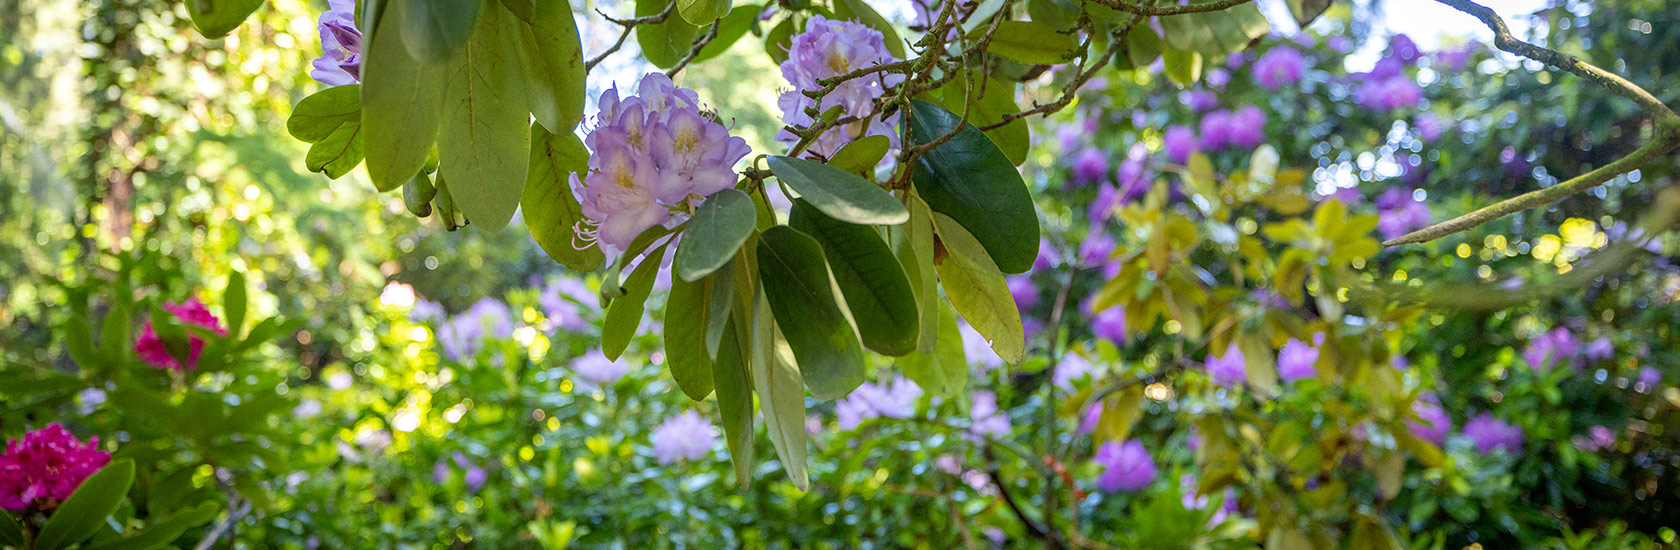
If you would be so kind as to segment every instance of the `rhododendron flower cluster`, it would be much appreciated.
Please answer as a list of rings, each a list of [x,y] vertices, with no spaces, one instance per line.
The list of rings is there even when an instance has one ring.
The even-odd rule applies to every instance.
[[[1485,454],[1491,453],[1496,449],[1503,449],[1510,454],[1521,454],[1523,449],[1524,435],[1522,428],[1496,418],[1489,414],[1483,413],[1466,422],[1462,430],[1463,434],[1470,439],[1478,452]]]
[[[453,317],[437,329],[437,338],[446,357],[452,360],[461,361],[469,359],[476,355],[487,338],[507,338],[512,336],[514,328],[511,312],[507,306],[498,300],[486,297],[477,302],[467,310]]]
[[[593,349],[587,353],[572,360],[569,365],[573,371],[586,386],[605,388],[614,385],[630,371],[630,367],[622,362],[622,356],[618,362],[608,359],[600,349]]]
[[[1251,149],[1265,142],[1264,128],[1267,118],[1265,112],[1255,105],[1246,105],[1236,111],[1215,111],[1204,116],[1200,125],[1200,149],[1214,151],[1229,148]]]
[[[787,58],[780,66],[783,76],[794,87],[777,98],[784,124],[810,128],[816,120],[808,111],[812,106],[820,115],[835,107],[841,107],[841,118],[852,117],[860,120],[835,126],[822,133],[807,150],[824,158],[830,157],[843,146],[855,139],[868,135],[886,135],[896,147],[897,140],[893,122],[876,118],[864,120],[874,109],[874,102],[889,88],[903,82],[903,74],[880,73],[846,81],[824,96],[820,103],[802,92],[823,90],[819,81],[876,65],[900,61],[887,50],[883,34],[860,23],[832,20],[818,14],[806,22],[806,30],[792,39]],[[784,129],[775,137],[779,142],[796,143],[800,138]]]
[[[312,62],[311,77],[328,86],[354,84],[359,82],[363,47],[363,36],[355,24],[355,0],[329,0],[329,9],[320,16],[318,27],[323,55]]]
[[[655,454],[660,464],[668,464],[685,460],[697,460],[705,456],[711,449],[716,439],[716,428],[691,409],[666,421],[654,429],[651,434],[651,440]]]
[[[1413,412],[1418,417],[1418,421],[1407,420],[1406,423],[1412,434],[1420,439],[1439,445],[1443,444],[1452,427],[1450,418],[1439,403],[1435,394],[1425,393],[1419,395],[1412,405]]]
[[[1009,417],[999,409],[995,393],[983,390],[971,393],[972,405],[970,409],[971,422],[970,431],[976,434],[1001,438],[1007,437],[1012,427]]]
[[[1180,124],[1166,128],[1163,138],[1163,147],[1168,157],[1173,163],[1182,165],[1186,163],[1192,154],[1197,151],[1197,141],[1194,129]]]
[[[900,377],[883,384],[864,383],[839,402],[836,409],[838,426],[843,430],[852,430],[866,420],[879,417],[905,419],[914,414],[916,402],[923,395],[923,390],[915,383],[907,379]]]
[[[169,352],[165,344],[157,334],[151,321],[147,320],[135,345],[135,350],[139,358],[154,367],[175,370],[195,370],[202,351],[206,344],[203,338],[189,332],[189,352],[187,364],[183,365]],[[165,303],[163,309],[174,315],[182,324],[196,326],[208,329],[219,335],[224,335],[228,332],[222,327],[219,319],[209,312],[206,306],[196,298],[190,298],[182,303]]]
[[[623,252],[635,237],[650,228],[673,220],[673,212],[687,212],[700,199],[733,186],[737,179],[732,167],[750,151],[743,138],[730,136],[727,128],[701,111],[696,91],[676,87],[663,73],[650,73],[638,83],[637,94],[621,99],[616,87],[605,91],[599,99],[600,111],[584,141],[592,151],[586,176],[580,181],[574,173],[571,180],[584,214],[593,224],[594,228],[578,228],[585,239],[594,239],[609,253]]]
[[[1106,154],[1100,149],[1093,147],[1087,147],[1075,153],[1071,161],[1073,175],[1072,182],[1076,184],[1095,183],[1106,179],[1109,168],[1109,162]]]
[[[1301,53],[1294,49],[1286,47],[1276,47],[1263,54],[1253,67],[1255,80],[1262,88],[1275,91],[1295,84],[1301,80],[1305,67],[1305,60]]]
[[[1220,357],[1210,354],[1205,361],[1205,367],[1214,384],[1221,386],[1228,387],[1241,384],[1247,381],[1245,356],[1234,340]]]
[[[1325,336],[1322,332],[1314,335],[1314,341],[1311,345],[1296,339],[1292,338],[1287,341],[1280,351],[1277,365],[1279,376],[1283,381],[1293,381],[1316,376],[1316,365],[1320,356],[1319,346],[1323,343]]]
[[[1135,492],[1147,488],[1157,476],[1157,466],[1142,443],[1137,440],[1129,440],[1123,443],[1108,442],[1102,445],[1092,460],[1105,468],[1098,478],[1097,484],[1100,489],[1107,492]]]
[[[40,429],[27,433],[18,439],[7,442],[5,453],[0,456],[0,509],[22,510],[39,500],[62,501],[70,497],[83,481],[110,462],[111,455],[98,449],[98,436],[92,437],[84,444],[60,424],[52,423]]]
[[[1398,188],[1390,188],[1376,198],[1374,202],[1379,214],[1378,229],[1385,239],[1394,239],[1414,230],[1429,225],[1432,216],[1427,203]]]
[[[1557,327],[1533,340],[1523,353],[1523,357],[1530,367],[1536,370],[1545,370],[1564,362],[1575,365],[1579,358],[1582,346],[1567,327]]]

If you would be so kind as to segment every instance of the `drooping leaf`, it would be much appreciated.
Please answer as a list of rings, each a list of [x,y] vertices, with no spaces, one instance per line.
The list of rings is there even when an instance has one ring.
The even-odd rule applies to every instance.
[[[728,341],[724,334],[733,311],[735,284],[731,283],[735,278],[737,260],[732,260],[714,272],[714,281],[709,298],[705,336],[705,347],[708,357],[718,361],[720,345],[728,345]]]
[[[265,0],[186,0],[186,6],[194,27],[206,38],[218,38],[226,35],[245,21],[254,11],[262,6]]]
[[[803,200],[796,200],[790,213],[789,226],[812,237],[820,244],[833,276],[858,327],[858,331],[865,346],[883,355],[900,356],[915,351],[919,328],[916,299],[902,267],[878,232],[870,227],[839,221],[827,216]]]
[[[900,59],[905,59],[906,54],[904,44],[891,24],[886,19],[870,6],[866,0],[834,0],[835,17],[840,20],[853,21],[858,22],[882,33],[886,47],[893,56]]]
[[[941,104],[952,113],[960,113],[972,96],[978,99],[969,106],[969,121],[977,127],[985,127],[1002,121],[1005,115],[1020,112],[1014,101],[1015,84],[976,72],[973,89],[969,88],[968,79],[958,78],[941,88]],[[984,132],[1009,158],[1012,164],[1019,166],[1024,162],[1030,148],[1030,132],[1025,120],[1018,119],[1008,124]]]
[[[287,120],[287,131],[294,137],[307,143],[314,143],[324,140],[345,123],[353,121],[361,117],[361,85],[354,84],[327,88],[300,100]]]
[[[1328,9],[1332,4],[1333,0],[1287,0],[1286,3],[1298,26],[1305,28],[1309,25]]]
[[[887,153],[891,145],[891,141],[888,137],[876,134],[861,137],[841,147],[829,160],[828,165],[854,174],[867,177],[871,175]]]
[[[1003,274],[992,261],[979,241],[954,219],[935,211],[934,223],[945,254],[935,260],[940,280],[952,305],[990,345],[1000,358],[1011,364],[1018,364],[1024,357],[1025,338],[1021,318]]]
[[[363,158],[361,127],[360,121],[351,121],[340,126],[324,139],[312,145],[306,154],[305,161],[308,171],[320,172],[332,179],[336,179],[346,174],[360,164]]]
[[[983,247],[997,267],[1005,273],[1021,273],[1029,269],[1037,256],[1039,240],[1038,219],[1029,193],[1020,175],[1008,157],[991,140],[972,125],[964,125],[953,139],[917,158],[912,181],[917,192],[934,211],[949,216],[963,225]],[[929,143],[957,127],[961,117],[931,103],[915,99],[911,109],[909,138],[912,144]]]
[[[1169,48],[1162,52],[1162,56],[1164,71],[1170,81],[1181,88],[1188,87],[1198,81],[1201,74],[1203,60],[1201,54],[1193,51],[1173,49]]]
[[[528,80],[531,84],[531,111],[537,121],[553,134],[570,134],[582,119],[585,100],[585,62],[582,51],[581,40],[569,3],[561,0],[542,0],[535,3],[530,24],[523,29],[523,63],[528,73]]]
[[[771,156],[768,160],[769,167],[778,179],[800,194],[802,198],[824,213],[836,219],[853,223],[872,225],[898,224],[908,220],[908,213],[900,202],[880,186],[844,170],[809,160],[783,156]]]
[[[938,279],[935,267],[935,234],[930,207],[912,192],[907,203],[911,218],[903,227],[905,241],[899,253],[900,261],[912,283],[918,303],[920,335],[918,339],[918,351],[924,354],[936,352],[936,340],[941,336],[939,332],[939,311],[943,309],[938,291]]]
[[[607,358],[616,361],[623,352],[639,327],[645,308],[645,303],[650,293],[668,245],[661,245],[646,256],[623,285],[624,295],[612,301],[607,310],[603,321],[601,349]]]
[[[567,268],[582,273],[598,270],[604,262],[604,256],[599,246],[584,244],[575,229],[586,220],[570,185],[571,175],[586,171],[589,153],[580,139],[570,131],[552,135],[538,125],[531,126],[531,148],[526,181],[519,203],[524,222],[536,241],[549,256]]]
[[[228,331],[231,336],[237,337],[241,335],[247,306],[247,294],[246,281],[242,271],[235,269],[230,271],[224,291],[222,301]]]
[[[769,439],[790,479],[801,492],[809,488],[807,436],[804,426],[805,418],[805,390],[801,373],[786,342],[782,341],[764,291],[760,289],[751,301],[750,317],[753,328],[751,338],[751,374]],[[741,288],[737,287],[737,295],[741,294]]]
[[[693,24],[702,26],[709,25],[730,12],[731,0],[676,0],[678,13],[686,21]]]
[[[959,395],[967,385],[969,369],[955,312],[935,299],[934,308],[939,335],[934,353],[917,353],[898,358],[897,363],[902,372],[919,386],[932,395],[947,396]]]
[[[684,238],[676,251],[673,267],[679,278],[686,281],[694,281],[711,273],[731,260],[756,227],[756,214],[750,197],[737,189],[725,189],[712,195],[697,209],[684,231]]]
[[[401,39],[410,57],[424,63],[440,64],[449,62],[462,52],[477,31],[476,24],[480,17],[490,17],[490,12],[507,12],[500,3],[483,0],[396,0],[392,7],[401,10],[406,3],[406,15],[401,22],[400,31]]]
[[[722,344],[717,353],[712,372],[717,395],[718,408],[739,486],[744,489],[749,485],[752,475],[754,432],[751,368],[747,362],[747,351],[750,347],[749,337],[746,330],[738,330],[738,323],[727,319],[721,335]],[[734,287],[734,281],[720,280],[718,287]]]
[[[85,480],[54,512],[35,538],[35,548],[39,550],[51,550],[65,548],[85,540],[95,534],[105,523],[106,518],[124,502],[126,495],[134,480],[135,466],[131,459],[119,459],[113,461]]]
[[[1147,67],[1156,59],[1160,57],[1163,50],[1160,37],[1153,28],[1147,25],[1136,25],[1127,36],[1127,58],[1134,67]]]
[[[675,12],[660,23],[639,25],[636,29],[637,41],[647,61],[657,67],[663,69],[668,69],[674,66],[687,56],[695,39],[700,36],[701,31],[699,27],[686,21]],[[657,15],[677,0],[636,0],[636,16],[641,17]]]
[[[187,530],[210,521],[216,517],[221,510],[217,504],[207,502],[163,518],[151,521],[146,527],[124,537],[86,547],[85,550],[152,550],[163,547],[176,540]]]
[[[506,226],[519,206],[527,176],[530,142],[528,102],[529,87],[519,63],[519,22],[511,13],[498,5],[481,12],[476,29],[460,54],[451,63],[444,113],[439,134],[440,173],[448,182],[448,191],[455,205],[471,222],[492,232]]]
[[[1006,21],[1001,22],[987,47],[988,52],[1013,60],[1028,64],[1060,64],[1074,59],[1079,53],[1078,38],[1070,31],[1061,31],[1046,23],[1023,21]],[[969,33],[967,37],[971,41],[978,41],[989,28],[982,26]]]
[[[712,392],[714,381],[712,358],[706,353],[705,334],[709,322],[710,298],[717,280],[713,277],[691,282],[674,278],[665,306],[664,337],[666,362],[676,383],[688,397],[695,401],[701,401]],[[723,285],[733,285],[734,281],[726,280]]]
[[[787,226],[778,226],[762,234],[757,249],[757,258],[762,285],[781,332],[785,336],[806,385],[818,399],[836,399],[850,392],[864,381],[864,366],[862,350],[856,334],[835,301],[833,285],[821,245],[813,238]]]
[[[437,139],[447,80],[447,66],[415,61],[402,42],[403,27],[410,10],[419,9],[411,1],[399,1],[387,6],[365,45],[361,123],[366,129],[367,172],[379,191],[389,191],[403,185],[425,166]],[[478,4],[469,1],[462,4]]]

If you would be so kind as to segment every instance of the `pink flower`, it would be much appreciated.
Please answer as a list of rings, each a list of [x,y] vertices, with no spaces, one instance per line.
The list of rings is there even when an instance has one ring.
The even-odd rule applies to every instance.
[[[45,427],[28,433],[19,439],[7,442],[6,453],[0,456],[0,509],[22,510],[39,500],[62,501],[70,497],[83,481],[110,462],[110,454],[97,449],[98,437],[90,437],[85,445],[59,423],[51,423]]]
[[[164,342],[158,337],[150,320],[147,320],[135,345],[135,350],[140,359],[157,368],[176,370],[192,370],[196,368],[201,353],[205,345],[205,340],[189,331],[189,355],[187,364],[183,366],[167,349]],[[219,335],[226,335],[227,331],[222,327],[219,320],[194,296],[183,303],[166,303],[162,308],[173,314],[181,323],[206,328]]]

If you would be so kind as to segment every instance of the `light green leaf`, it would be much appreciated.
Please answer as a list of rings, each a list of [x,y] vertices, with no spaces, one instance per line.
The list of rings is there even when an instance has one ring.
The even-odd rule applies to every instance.
[[[570,184],[571,175],[586,171],[589,153],[580,139],[570,131],[552,135],[538,125],[531,126],[531,148],[526,181],[520,202],[523,220],[535,240],[549,256],[567,268],[582,273],[594,272],[604,264],[604,256],[599,246],[578,247],[582,244],[575,230],[585,219]]]
[[[401,39],[410,57],[424,63],[447,64],[465,49],[476,32],[475,25],[480,16],[489,17],[491,11],[504,12],[508,11],[498,2],[488,2],[484,0],[395,0],[393,8],[401,11],[406,3],[407,16],[402,19],[400,27],[386,27],[400,29]]]
[[[951,304],[990,345],[1000,358],[1011,364],[1019,364],[1024,356],[1025,340],[1023,327],[1019,312],[1002,273],[992,261],[981,244],[963,226],[951,217],[936,212],[933,217],[938,236],[946,251],[945,257],[935,259],[939,276]]]
[[[518,63],[520,40],[518,19],[499,5],[481,12],[477,28],[459,56],[450,65],[450,77],[445,98],[445,111],[440,128],[440,171],[455,205],[471,222],[492,231],[505,227],[519,206],[527,176],[530,142],[528,102],[529,86]]]
[[[404,207],[411,214],[420,218],[429,217],[433,211],[431,201],[436,197],[437,189],[432,183],[429,175],[422,170],[413,176],[402,186]]]
[[[808,490],[809,485],[807,437],[805,430],[805,392],[801,373],[787,344],[781,338],[764,291],[757,291],[751,310],[752,331],[751,376],[757,393],[768,436],[791,481],[802,491]]]
[[[863,353],[856,334],[835,301],[834,287],[821,245],[813,238],[787,226],[778,226],[763,233],[757,248],[758,267],[765,295],[808,388],[818,399],[835,399],[843,396],[864,382]]]
[[[756,227],[756,214],[750,197],[737,189],[724,189],[707,198],[695,212],[684,231],[684,237],[676,252],[673,267],[679,278],[686,281],[694,281],[713,272],[731,260]]]
[[[952,139],[917,159],[912,180],[916,191],[934,211],[950,217],[963,225],[983,247],[997,267],[1005,273],[1021,273],[1029,269],[1037,256],[1039,240],[1038,220],[1030,194],[1014,165],[992,140],[970,125],[965,125]],[[915,99],[910,112],[910,142],[916,144],[929,143],[957,127],[961,117],[933,104]]]
[[[1193,51],[1173,49],[1168,48],[1162,52],[1164,71],[1170,81],[1181,88],[1190,86],[1199,80],[1201,74],[1203,60],[1201,55]]]
[[[78,366],[84,369],[92,369],[98,366],[91,328],[86,319],[77,314],[67,320],[63,326],[65,346],[73,362]]]
[[[718,360],[720,345],[727,345],[728,341],[724,334],[733,310],[734,292],[736,285],[732,282],[736,277],[736,261],[732,260],[714,272],[713,277],[714,282],[709,297],[705,338],[705,349],[709,358]]]
[[[876,134],[861,137],[841,147],[829,160],[828,165],[845,171],[865,177],[871,176],[890,148],[891,140],[886,136]]]
[[[797,29],[792,17],[784,19],[765,36],[764,43],[764,48],[766,52],[777,65],[787,60],[791,45],[791,40]]]
[[[1005,115],[1020,112],[1014,101],[1015,85],[977,72],[974,81],[976,85],[973,91],[969,90],[967,79],[959,78],[941,88],[942,106],[954,113],[961,112],[971,96],[980,96],[969,107],[969,122],[979,128],[1002,122]],[[1030,132],[1024,119],[1016,119],[1010,123],[984,132],[1009,158],[1012,164],[1018,166],[1024,163],[1030,148]]]
[[[701,35],[699,27],[684,20],[679,16],[669,16],[662,23],[638,25],[636,29],[637,41],[647,61],[657,67],[663,69],[671,68],[681,61],[691,49],[693,41]],[[636,16],[641,17],[657,15],[667,8],[674,0],[636,0]]]
[[[1060,64],[1074,59],[1079,53],[1079,41],[1072,32],[1065,32],[1045,23],[1007,20],[1001,22],[987,47],[988,52],[1013,60],[1028,64]],[[970,41],[976,41],[983,37],[988,27],[977,28],[967,36]]]
[[[223,308],[229,333],[233,338],[241,335],[247,307],[247,292],[245,276],[241,271],[235,269],[230,271],[223,295]]]
[[[803,159],[783,156],[771,156],[768,160],[769,167],[779,180],[790,187],[822,212],[836,219],[853,223],[872,225],[899,224],[908,220],[908,213],[900,202],[882,187],[842,169]]]
[[[705,350],[705,334],[709,321],[710,303],[714,285],[719,282],[714,277],[692,282],[674,278],[665,306],[664,331],[665,357],[673,378],[685,394],[694,401],[701,401],[712,392],[714,381],[712,360]],[[731,287],[735,281],[725,280],[721,283]]]
[[[668,244],[663,244],[649,252],[623,285],[624,295],[612,301],[607,310],[603,321],[601,350],[608,359],[616,361],[638,329],[645,309],[645,303],[651,292],[654,281],[659,271]]]
[[[906,59],[905,46],[893,27],[886,19],[870,6],[866,0],[834,0],[835,17],[840,20],[853,21],[860,23],[882,33],[886,47],[893,56],[899,59]]]
[[[287,130],[295,138],[308,143],[314,143],[324,140],[345,123],[354,121],[361,117],[361,85],[354,84],[327,88],[300,100],[287,120]]]
[[[1127,36],[1127,58],[1134,67],[1147,67],[1156,59],[1160,57],[1163,49],[1160,37],[1153,28],[1147,25],[1136,25]]]
[[[833,276],[857,325],[862,341],[869,349],[888,356],[901,356],[915,351],[919,328],[916,299],[902,267],[878,232],[870,227],[839,221],[827,216],[803,200],[796,200],[790,213],[789,226],[814,238],[821,246]]]
[[[186,8],[194,26],[205,38],[218,38],[226,35],[245,21],[254,11],[262,6],[264,0],[186,0]]]
[[[1265,36],[1270,29],[1270,24],[1254,3],[1247,3],[1224,10],[1160,17],[1164,38],[1172,50],[1195,51],[1207,59],[1222,59],[1225,55],[1244,50],[1254,40]]]
[[[82,482],[75,492],[57,508],[35,538],[36,550],[52,550],[69,547],[90,537],[105,523],[105,519],[121,505],[134,481],[135,465],[131,459],[119,459],[108,464]]]
[[[906,376],[932,395],[951,396],[959,395],[967,386],[969,369],[955,312],[938,301],[936,296],[932,307],[938,320],[937,326],[938,336],[936,350],[932,353],[915,353],[897,359],[898,366]]]
[[[918,351],[925,354],[936,352],[936,342],[939,337],[939,311],[943,309],[938,291],[938,281],[935,265],[935,232],[932,219],[932,213],[926,203],[912,192],[907,203],[911,219],[903,226],[905,246],[899,253],[901,262],[912,281],[918,303],[920,335],[918,339]]]
[[[678,12],[684,20],[690,23],[703,26],[709,25],[730,12],[731,0],[676,0]]]
[[[118,302],[111,307],[103,320],[100,336],[100,346],[102,352],[110,364],[119,365],[126,363],[133,352],[133,341],[132,331],[133,313],[126,304]]]
[[[203,503],[198,506],[181,511],[162,519],[151,521],[145,528],[118,539],[84,548],[84,550],[152,550],[163,547],[179,538],[187,530],[205,523],[215,518],[221,511],[220,507],[213,503]]]
[[[522,60],[531,84],[531,111],[538,122],[553,134],[570,134],[582,119],[586,93],[585,86],[586,74],[580,36],[568,1],[559,0],[543,0],[536,3],[530,24],[522,29]]]
[[[380,17],[377,29],[368,38],[363,66],[363,83],[361,123],[366,129],[367,170],[369,177],[380,191],[389,191],[403,185],[426,165],[437,138],[447,82],[447,66],[418,62],[411,58],[401,39],[403,26],[409,10],[416,9],[411,2],[401,1],[390,4]]]
[[[361,125],[357,120],[340,125],[326,138],[312,145],[306,154],[306,166],[309,171],[323,173],[333,180],[346,174],[360,164],[363,158],[361,131]]]

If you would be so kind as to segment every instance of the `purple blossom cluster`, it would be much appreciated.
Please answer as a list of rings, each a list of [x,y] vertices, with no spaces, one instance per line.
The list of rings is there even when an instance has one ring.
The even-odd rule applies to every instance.
[[[917,400],[922,396],[923,390],[911,380],[900,377],[883,384],[865,383],[861,385],[837,404],[838,427],[843,430],[853,430],[865,420],[881,417],[904,419],[914,415]]]
[[[874,109],[874,103],[887,89],[903,81],[903,74],[883,73],[846,81],[825,95],[819,103],[802,92],[823,90],[819,81],[836,77],[862,68],[900,61],[887,50],[882,33],[857,22],[831,20],[818,14],[807,21],[805,31],[793,37],[787,59],[780,66],[783,77],[794,87],[777,98],[783,124],[810,127],[816,119],[807,111],[814,107],[819,114],[840,106],[842,117],[856,117],[860,121],[839,125],[822,133],[807,150],[826,159],[854,139],[868,135],[883,135],[897,143],[893,122],[872,117],[863,121]],[[794,143],[801,139],[784,129],[775,136],[778,141]]]
[[[18,439],[7,442],[5,453],[0,455],[0,510],[22,510],[41,500],[60,502],[70,497],[83,481],[110,462],[110,453],[98,450],[98,437],[90,437],[85,444],[58,423],[50,423],[44,427],[27,433]]]
[[[1437,397],[1431,393],[1425,393],[1419,395],[1412,405],[1412,411],[1418,417],[1417,421],[1407,420],[1406,423],[1411,433],[1417,438],[1431,442],[1438,446],[1444,444],[1446,437],[1452,428],[1451,419],[1440,404]]]
[[[1128,440],[1122,443],[1110,441],[1099,447],[1092,461],[1104,468],[1097,480],[1097,487],[1106,492],[1136,492],[1147,488],[1157,477],[1157,466],[1142,442],[1137,440]]]
[[[1429,225],[1432,219],[1432,214],[1426,202],[1399,188],[1391,187],[1376,198],[1374,202],[1379,214],[1377,229],[1386,239],[1394,239],[1414,230]]]
[[[600,388],[608,388],[615,384],[632,370],[622,357],[617,361],[608,359],[600,349],[594,349],[570,361],[569,366],[576,375],[580,384],[585,387]]]
[[[1497,449],[1502,449],[1513,455],[1522,453],[1525,436],[1521,427],[1501,420],[1487,413],[1483,413],[1467,421],[1463,427],[1462,433],[1471,440],[1478,453],[1488,454]]]
[[[1210,353],[1205,360],[1205,366],[1209,376],[1214,384],[1223,387],[1231,387],[1247,382],[1246,365],[1246,358],[1234,340],[1220,357]]]
[[[156,333],[152,323],[148,318],[135,345],[137,356],[146,363],[156,368],[174,370],[195,370],[206,343],[204,339],[196,334],[188,333],[189,346],[187,363],[183,365],[175,357],[170,354],[165,344]],[[210,312],[206,306],[195,297],[180,303],[165,302],[163,309],[175,316],[180,323],[207,329],[219,335],[227,335],[227,330],[221,326],[220,320]]]
[[[692,410],[687,410],[681,414],[671,418],[653,429],[650,436],[654,452],[659,463],[663,465],[683,461],[697,460],[709,453],[717,437],[716,428],[708,421]]]
[[[335,86],[359,83],[363,45],[363,36],[355,24],[355,0],[329,0],[329,9],[320,16],[318,26],[323,55],[312,62],[311,78],[329,86]]]
[[[1163,137],[1163,148],[1169,158],[1173,163],[1181,165],[1186,164],[1188,160],[1197,150],[1197,138],[1194,129],[1183,125],[1175,125],[1167,128]]]
[[[580,228],[580,234],[597,241],[608,253],[622,252],[634,238],[651,227],[672,221],[674,211],[683,212],[708,195],[732,187],[736,181],[733,165],[751,151],[743,138],[730,136],[728,129],[701,110],[696,91],[677,87],[662,73],[649,73],[638,83],[637,94],[621,99],[616,87],[601,94],[600,110],[585,140],[591,151],[587,176],[580,181],[574,174],[571,181],[585,215],[595,227]]]
[[[1253,73],[1257,84],[1266,89],[1274,91],[1294,85],[1301,80],[1306,66],[1305,59],[1300,52],[1292,48],[1279,46],[1269,50],[1256,61],[1253,68]]]
[[[1314,336],[1312,345],[1293,338],[1287,341],[1280,351],[1277,365],[1279,377],[1287,382],[1313,377],[1317,375],[1316,364],[1321,356],[1319,347],[1323,344],[1325,337],[1324,333],[1319,333]]]
[[[1076,184],[1098,183],[1107,178],[1109,167],[1109,161],[1106,153],[1095,147],[1085,147],[1074,154],[1071,160],[1071,164],[1073,177],[1071,181]]]
[[[1246,105],[1235,111],[1217,111],[1209,113],[1202,118],[1200,125],[1200,137],[1199,146],[1202,150],[1215,151],[1231,148],[1244,149],[1252,149],[1265,142],[1264,128],[1268,116],[1256,105]]]
[[[981,390],[970,393],[971,401],[970,416],[971,420],[970,431],[977,435],[998,438],[1007,438],[1012,428],[1012,424],[1008,415],[999,408],[996,395],[990,391]]]
[[[1582,347],[1579,341],[1568,328],[1559,326],[1535,338],[1522,353],[1524,361],[1533,369],[1539,371],[1549,369],[1563,363],[1578,367],[1581,357]]]
[[[1356,101],[1368,109],[1387,113],[1401,109],[1417,107],[1422,100],[1422,89],[1404,70],[1420,57],[1417,45],[1404,34],[1392,37],[1386,56],[1378,62],[1370,72],[1355,76],[1362,82],[1354,94]]]
[[[504,339],[512,336],[514,328],[511,311],[503,302],[487,297],[477,302],[467,310],[454,316],[437,328],[437,338],[446,358],[455,361],[467,361],[478,354],[487,339]]]

